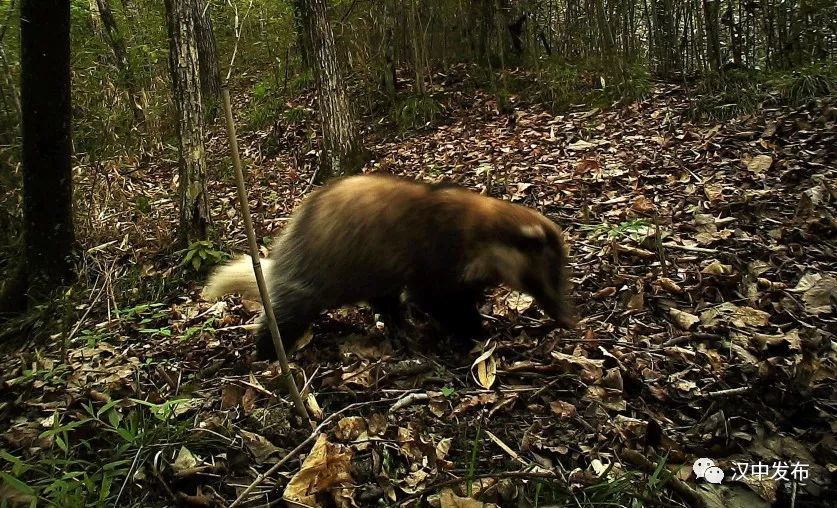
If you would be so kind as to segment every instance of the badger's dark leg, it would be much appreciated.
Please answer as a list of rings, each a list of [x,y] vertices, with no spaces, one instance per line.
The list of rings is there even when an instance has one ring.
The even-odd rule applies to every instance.
[[[321,310],[315,303],[311,296],[301,292],[275,290],[271,296],[275,315],[282,342],[286,352],[289,352],[299,338],[301,338]],[[268,359],[273,360],[277,358],[271,335],[265,318],[263,316],[257,335],[257,356],[261,359]]]
[[[478,311],[477,304],[481,296],[481,291],[468,289],[456,291],[435,291],[421,290],[415,293],[415,303],[451,335],[457,347],[467,348],[471,346],[471,341],[484,335],[481,316]]]
[[[372,298],[368,301],[374,313],[379,314],[387,327],[393,330],[403,329],[406,324],[406,318],[404,309],[401,303],[399,294],[395,294]]]

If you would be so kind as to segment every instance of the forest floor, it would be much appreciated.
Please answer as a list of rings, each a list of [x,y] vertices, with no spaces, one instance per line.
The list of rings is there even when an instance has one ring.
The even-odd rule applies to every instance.
[[[416,336],[410,348],[396,348],[377,331],[372,314],[363,308],[333,311],[315,324],[313,340],[293,356],[295,370],[314,415],[326,421],[321,438],[284,463],[247,496],[255,507],[288,496],[319,506],[378,506],[408,504],[430,494],[433,506],[519,506],[618,504],[625,506],[827,506],[835,497],[837,409],[837,245],[837,108],[832,101],[813,102],[805,107],[778,107],[721,123],[688,121],[693,98],[680,87],[660,84],[645,101],[607,110],[577,108],[557,116],[538,106],[518,104],[515,114],[499,114],[491,95],[471,92],[445,111],[445,124],[401,137],[395,134],[371,136],[375,158],[367,167],[431,181],[448,180],[544,211],[564,227],[571,246],[574,295],[583,319],[576,330],[553,330],[527,296],[501,289],[492,292],[483,310],[492,338],[470,351],[448,352],[430,336]],[[258,314],[258,304],[231,297],[215,304],[200,301],[198,286],[186,295],[161,288],[144,303],[124,306],[132,294],[129,266],[141,266],[140,280],[162,280],[176,272],[169,258],[146,256],[174,231],[172,160],[98,181],[93,171],[79,185],[89,191],[87,223],[89,299],[76,310],[84,317],[41,352],[10,355],[0,359],[1,499],[20,504],[32,498],[91,501],[91,494],[117,506],[228,506],[253,481],[311,434],[286,402],[274,396],[279,380],[276,366],[249,361],[253,342],[242,327]],[[261,237],[273,235],[310,186],[312,154],[306,152],[296,126],[278,125],[269,130],[241,134],[253,209]],[[212,185],[215,226],[229,245],[245,245],[230,174]],[[213,167],[226,165],[226,142],[219,127],[209,146]],[[721,484],[717,469],[698,479],[693,467],[697,458],[711,459],[726,476]],[[277,143],[276,156],[263,153],[266,142]]]

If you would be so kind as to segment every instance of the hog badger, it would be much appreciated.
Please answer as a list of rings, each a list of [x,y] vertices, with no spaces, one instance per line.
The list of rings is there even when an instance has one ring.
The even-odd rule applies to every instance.
[[[288,350],[322,311],[365,300],[396,329],[404,323],[400,297],[405,288],[408,299],[456,339],[468,340],[479,336],[482,328],[477,305],[487,287],[500,283],[529,294],[562,327],[574,326],[574,310],[567,299],[567,255],[561,231],[551,220],[530,209],[455,187],[419,183],[385,175],[366,175],[344,178],[315,191],[297,208],[263,266],[283,344]],[[209,300],[233,291],[254,298],[259,297],[249,257],[244,256],[213,273],[202,295]],[[260,358],[276,358],[266,320],[262,319],[257,337],[257,351]]]

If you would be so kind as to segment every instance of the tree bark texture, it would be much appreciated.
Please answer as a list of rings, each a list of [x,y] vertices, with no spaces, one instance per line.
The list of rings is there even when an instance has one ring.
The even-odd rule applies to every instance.
[[[702,0],[705,20],[707,43],[707,53],[710,69],[714,72],[718,72],[721,68],[720,39],[720,32],[719,13],[720,9],[719,0]]]
[[[90,13],[90,19],[93,30],[96,35],[102,35],[102,21],[101,16],[99,10],[98,0],[88,0],[88,4]]]
[[[212,23],[207,4],[202,0],[193,0],[195,20],[195,30],[199,59],[201,91],[205,106],[213,107],[217,104],[220,93],[220,73],[218,63],[217,45]]]
[[[208,199],[205,190],[206,163],[204,141],[204,120],[200,76],[200,65],[196,37],[194,0],[166,0],[165,5],[169,38],[171,79],[177,116],[179,147],[179,238],[181,243],[187,245],[192,241],[205,239],[208,233],[209,215]]]
[[[47,290],[68,281],[72,275],[71,253],[74,245],[74,233],[72,213],[70,46],[70,0],[23,0],[20,7],[21,69],[23,208],[26,265],[30,286]]]
[[[322,181],[331,177],[357,173],[365,161],[366,154],[362,147],[359,134],[354,122],[354,116],[348,97],[338,57],[333,34],[327,15],[327,0],[300,0],[304,6],[304,19],[312,46],[313,67],[317,88],[320,114],[324,141],[324,147],[318,179]]]

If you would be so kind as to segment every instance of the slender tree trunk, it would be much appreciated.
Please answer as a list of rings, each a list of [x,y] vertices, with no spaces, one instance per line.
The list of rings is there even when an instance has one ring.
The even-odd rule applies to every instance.
[[[396,98],[396,72],[395,61],[394,38],[393,29],[391,25],[392,21],[391,17],[387,14],[386,19],[387,26],[383,29],[384,39],[384,57],[385,61],[383,77],[384,90],[390,103],[394,103]]]
[[[677,52],[675,9],[673,2],[670,0],[655,0],[653,7],[655,42],[655,48],[657,49],[658,65],[658,72],[664,76],[670,75],[675,69],[679,68],[679,56]]]
[[[301,59],[303,69],[311,69],[311,63],[313,59],[313,47],[310,37],[308,15],[308,9],[305,4],[307,0],[292,0],[292,4],[294,24],[296,35],[296,43]]]
[[[140,127],[145,125],[145,115],[141,105],[142,96],[138,88],[132,66],[129,60],[123,38],[112,12],[108,0],[90,0],[97,5],[97,9],[106,35],[106,39],[110,46],[128,92],[135,124]]]
[[[90,13],[90,19],[93,30],[96,35],[102,35],[102,21],[101,16],[99,11],[98,0],[88,0],[88,4]]]
[[[422,56],[424,45],[424,40],[422,36],[421,29],[420,19],[417,7],[417,0],[410,0],[410,12],[411,44],[413,51],[413,62],[415,77],[415,93],[420,96],[426,96],[424,59]]]
[[[23,0],[20,6],[22,138],[23,210],[26,266],[30,287],[47,290],[70,280],[73,272],[70,257],[74,243],[72,212],[71,128],[70,47],[70,0]]]
[[[742,65],[742,54],[740,32],[740,28],[737,23],[733,11],[732,4],[727,4],[727,8],[723,17],[723,22],[727,25],[729,33],[730,45],[734,65]]]
[[[194,0],[193,4],[195,20],[195,30],[200,72],[200,81],[202,98],[207,109],[211,108],[214,112],[217,107],[220,91],[220,73],[218,65],[218,57],[216,41],[212,23],[207,4],[202,0]]]
[[[310,40],[312,44],[312,67],[317,85],[319,107],[324,141],[324,148],[318,180],[322,181],[331,177],[357,173],[366,160],[366,153],[362,147],[359,134],[355,125],[353,112],[349,102],[339,62],[333,34],[327,15],[327,0],[300,0],[305,4],[304,15]]]
[[[707,39],[707,50],[710,70],[718,73],[721,69],[720,40],[719,11],[719,0],[702,0],[705,20],[705,28]]]
[[[195,0],[165,0],[165,5],[169,38],[171,80],[178,121],[179,155],[179,206],[180,221],[179,240],[183,244],[207,238],[209,220],[208,202],[205,187],[206,163],[204,141],[204,121],[195,20]]]

